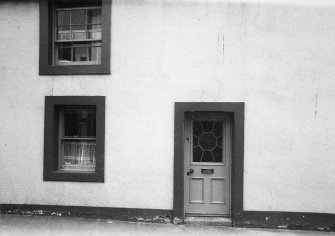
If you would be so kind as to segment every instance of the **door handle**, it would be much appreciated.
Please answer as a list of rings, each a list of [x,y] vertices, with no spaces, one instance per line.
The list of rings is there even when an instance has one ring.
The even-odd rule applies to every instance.
[[[192,170],[191,168],[189,172],[187,172],[187,174],[188,176],[194,172],[193,168]]]

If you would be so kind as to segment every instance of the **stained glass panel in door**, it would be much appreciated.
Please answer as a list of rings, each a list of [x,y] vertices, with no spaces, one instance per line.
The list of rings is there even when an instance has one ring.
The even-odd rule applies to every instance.
[[[222,162],[223,151],[223,147],[222,143],[223,141],[222,137],[223,133],[223,121],[209,121],[203,120],[205,121],[193,121],[193,138],[192,142],[193,142],[192,150],[193,162],[212,162],[216,163],[218,162]]]

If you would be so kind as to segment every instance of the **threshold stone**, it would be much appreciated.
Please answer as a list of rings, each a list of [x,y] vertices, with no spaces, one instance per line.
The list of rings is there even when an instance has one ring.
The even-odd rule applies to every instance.
[[[187,217],[184,219],[184,223],[187,224],[201,225],[214,226],[232,226],[232,222],[230,218],[220,217]]]

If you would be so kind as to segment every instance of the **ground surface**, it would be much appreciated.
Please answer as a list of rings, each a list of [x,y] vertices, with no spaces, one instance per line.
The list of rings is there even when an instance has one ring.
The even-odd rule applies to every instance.
[[[41,235],[45,236],[54,235],[67,235],[65,236],[78,235],[83,236],[87,235],[91,236],[106,235],[191,235],[204,235],[208,236],[213,235],[247,235],[256,236],[270,235],[268,236],[279,235],[287,236],[296,235],[321,235],[335,235],[335,232],[298,231],[292,230],[284,230],[278,229],[274,230],[264,229],[251,229],[227,227],[209,226],[174,225],[170,224],[146,223],[137,223],[121,221],[78,218],[50,216],[31,216],[9,215],[0,215],[0,235],[5,236],[9,235],[13,236],[18,235]]]

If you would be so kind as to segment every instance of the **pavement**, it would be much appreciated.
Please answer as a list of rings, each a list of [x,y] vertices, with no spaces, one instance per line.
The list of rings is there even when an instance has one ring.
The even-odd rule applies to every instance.
[[[208,236],[212,235],[229,236],[236,235],[265,236],[271,236],[280,235],[287,236],[300,235],[309,236],[314,235],[318,236],[335,235],[335,232],[306,231],[298,230],[267,229],[241,228],[217,226],[183,225],[164,224],[154,223],[143,223],[123,221],[80,218],[49,216],[33,216],[11,215],[0,215],[0,236],[30,235],[35,236],[41,235],[45,236],[54,235],[67,235],[65,236],[78,235],[83,236],[87,235],[91,236],[106,235],[192,235],[204,235]]]

